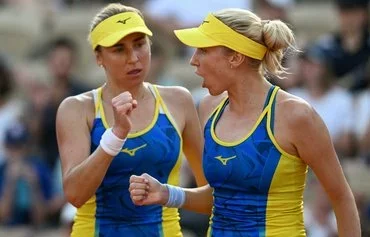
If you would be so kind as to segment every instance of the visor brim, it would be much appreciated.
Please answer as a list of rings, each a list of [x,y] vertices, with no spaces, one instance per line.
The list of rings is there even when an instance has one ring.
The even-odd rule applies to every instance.
[[[128,35],[134,33],[143,33],[147,35],[152,36],[152,32],[146,27],[142,26],[138,27],[131,28],[127,30],[116,32],[106,37],[99,42],[98,41],[98,45],[105,47],[110,47],[114,45],[122,39]]]
[[[221,44],[220,43],[212,39],[208,36],[203,33],[197,28],[189,28],[191,29],[187,29],[175,30],[174,32],[177,38],[183,43],[188,46],[196,48],[202,48],[209,47],[218,46]]]

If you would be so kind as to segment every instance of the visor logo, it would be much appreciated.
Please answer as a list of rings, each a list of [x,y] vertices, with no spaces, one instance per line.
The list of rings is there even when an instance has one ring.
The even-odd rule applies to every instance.
[[[118,20],[116,23],[126,24],[126,21],[130,19],[132,17],[128,17],[130,18],[127,18],[123,20]]]

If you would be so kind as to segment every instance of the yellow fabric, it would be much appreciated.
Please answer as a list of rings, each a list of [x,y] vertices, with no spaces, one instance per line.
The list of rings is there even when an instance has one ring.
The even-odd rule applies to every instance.
[[[288,236],[305,237],[306,235],[304,227],[303,212],[303,194],[305,186],[305,182],[307,171],[307,165],[302,160],[291,157],[288,157],[282,154],[271,183],[266,210],[266,223],[265,236]],[[287,228],[287,223],[289,223],[289,228]]]
[[[72,229],[71,237],[82,237],[80,236],[89,237],[95,237],[99,232],[100,231],[96,229],[97,226],[95,222],[96,204],[96,197],[94,196],[86,202],[83,206],[77,209],[77,211]]]
[[[112,46],[120,40],[126,36],[132,33],[139,32],[152,36],[152,33],[146,25],[143,19],[138,13],[134,12],[126,12],[114,15],[106,19],[98,24],[89,35],[90,42],[93,50],[99,45],[106,47]]]
[[[308,166],[300,158],[290,154],[280,147],[275,138],[271,129],[271,111],[267,118],[267,129],[270,139],[281,154],[278,165],[271,182],[266,210],[266,223],[265,236],[294,236],[305,237],[306,235],[304,227],[303,212],[303,192],[304,194],[306,176],[308,171]],[[285,228],[287,223],[292,223],[291,228]],[[267,107],[272,107],[272,99]],[[274,94],[278,91],[275,88]],[[273,98],[274,95],[270,96]]]
[[[171,208],[163,207],[163,215],[162,219],[163,219],[162,225],[163,229],[163,237],[182,237],[181,228],[179,223],[180,217],[177,208]],[[168,179],[168,184],[179,186],[180,184],[180,171],[182,163],[183,154],[181,151],[176,163],[171,172]],[[176,129],[179,135],[181,143],[181,147],[183,146],[183,142],[181,134],[176,124],[176,123],[167,107],[164,102],[156,86],[153,85],[153,88],[156,95],[157,100],[161,105],[168,118]]]
[[[175,35],[185,44],[191,47],[200,48],[218,46],[224,46],[232,49],[240,53],[255,59],[262,60],[266,52],[267,48],[263,45],[250,39],[243,35],[235,31],[226,25],[221,21],[211,14],[209,14],[198,28],[194,28],[175,30]]]

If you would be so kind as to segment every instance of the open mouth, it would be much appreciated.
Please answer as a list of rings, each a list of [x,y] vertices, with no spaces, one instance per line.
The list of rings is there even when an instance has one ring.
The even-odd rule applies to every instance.
[[[142,70],[140,69],[135,69],[130,71],[126,74],[131,75],[136,75],[140,74]]]

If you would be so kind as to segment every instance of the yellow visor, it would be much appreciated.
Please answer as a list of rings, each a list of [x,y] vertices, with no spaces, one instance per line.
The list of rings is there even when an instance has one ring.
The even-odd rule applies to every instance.
[[[99,45],[106,47],[109,47],[114,45],[123,38],[128,35],[132,33],[139,32],[152,36],[152,33],[146,25],[143,19],[138,13],[134,12],[126,12],[124,13],[116,14],[106,19],[97,25],[90,34],[89,37],[93,50]]]
[[[221,21],[211,14],[209,14],[199,27],[186,29],[174,30],[175,34],[179,40],[190,47],[201,48],[217,46],[224,46],[232,49],[240,53],[250,57],[256,59],[262,60],[266,52],[267,48],[263,45],[250,39],[243,35],[235,31],[226,25]]]

